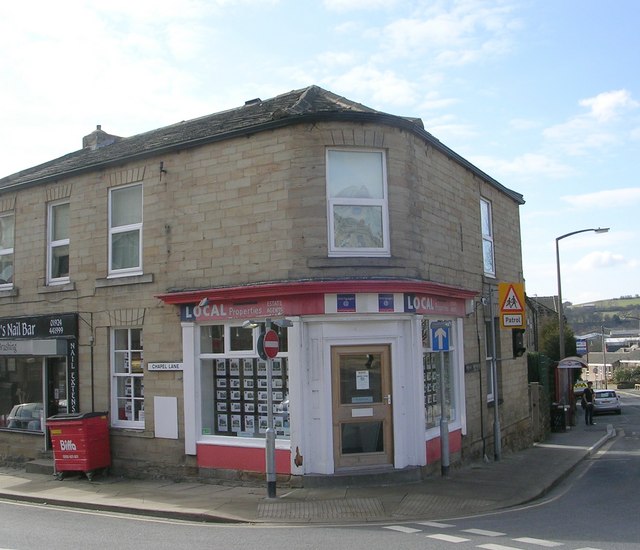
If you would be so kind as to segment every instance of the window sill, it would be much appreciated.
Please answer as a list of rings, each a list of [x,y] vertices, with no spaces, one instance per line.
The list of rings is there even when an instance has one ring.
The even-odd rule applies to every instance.
[[[16,297],[20,294],[18,288],[14,287],[13,288],[7,289],[0,289],[0,298],[3,298]]]
[[[197,445],[209,445],[226,447],[255,448],[264,448],[266,444],[266,438],[248,437],[213,435],[202,435],[197,440]],[[290,450],[291,446],[291,442],[289,438],[276,438],[275,443],[276,449],[283,450]]]
[[[24,435],[36,435],[42,437],[44,433],[43,431],[31,430],[16,428],[10,428],[4,427],[0,428],[0,432],[5,433],[16,433]]]
[[[127,276],[122,276],[115,278],[111,278],[95,279],[95,288],[102,288],[135,284],[142,284],[153,283],[154,277],[152,273],[148,274]]]
[[[61,292],[74,291],[76,290],[75,282],[68,282],[61,284],[52,284],[38,287],[37,291],[39,295],[40,294],[44,294]]]
[[[306,265],[311,268],[332,268],[355,267],[396,268],[405,266],[405,262],[399,260],[394,258],[385,257],[352,256],[354,257],[339,257],[309,258]]]
[[[141,435],[141,432],[144,432],[145,428],[144,423],[139,424],[141,425],[126,425],[114,424],[109,427],[113,430],[120,435],[134,435],[137,437]]]

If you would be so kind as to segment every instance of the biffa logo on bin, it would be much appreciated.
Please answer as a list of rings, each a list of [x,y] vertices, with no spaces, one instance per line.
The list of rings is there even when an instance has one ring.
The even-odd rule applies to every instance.
[[[62,451],[73,451],[77,450],[76,444],[72,442],[74,441],[68,440],[60,440],[60,447]]]

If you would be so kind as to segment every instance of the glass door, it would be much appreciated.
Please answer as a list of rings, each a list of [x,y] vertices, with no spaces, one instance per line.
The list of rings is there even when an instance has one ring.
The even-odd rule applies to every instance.
[[[67,371],[66,358],[62,357],[48,357],[46,360],[47,402],[46,413],[47,417],[59,414],[64,414],[68,412],[67,379]]]
[[[332,348],[333,431],[334,435],[334,457],[336,469],[388,466],[393,466],[393,448],[390,351],[388,346],[374,345],[370,346],[344,346]]]

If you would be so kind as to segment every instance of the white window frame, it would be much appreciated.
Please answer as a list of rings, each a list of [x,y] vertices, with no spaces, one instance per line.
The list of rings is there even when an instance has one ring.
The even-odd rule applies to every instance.
[[[109,190],[109,209],[108,216],[109,232],[108,255],[109,276],[120,276],[141,275],[143,272],[143,226],[144,196],[142,183],[137,183],[132,185],[115,187]],[[113,193],[132,187],[139,187],[142,195],[141,200],[140,222],[118,226],[112,226],[113,212],[112,213],[113,204]],[[115,236],[121,233],[131,232],[136,230],[139,234],[138,239],[138,265],[125,268],[113,269],[113,240]]]
[[[482,244],[482,254],[483,270],[484,274],[495,278],[496,271],[495,258],[495,252],[492,209],[492,203],[486,199],[482,198],[480,200],[481,222]],[[490,249],[490,258],[488,258],[486,249],[487,245]],[[487,269],[488,261],[490,261],[490,269]]]
[[[54,213],[58,207],[71,204],[68,200],[63,200],[49,203],[48,208],[48,220],[47,243],[47,284],[55,285],[56,284],[63,284],[69,282],[71,276],[55,277],[53,275],[53,265],[54,249],[64,246],[70,247],[70,239],[68,236],[62,239],[54,240],[54,228],[56,217]]]
[[[386,153],[383,149],[363,148],[326,148],[326,182],[327,204],[328,238],[328,256],[333,257],[390,257],[389,220]],[[333,152],[349,152],[379,154],[381,159],[382,198],[366,198],[332,197],[330,193],[331,186],[329,169],[330,163],[330,157]],[[335,245],[335,227],[334,214],[336,206],[350,206],[377,207],[381,208],[382,236],[382,246],[373,248],[341,247]]]
[[[142,327],[112,327],[110,331],[110,359],[111,381],[111,425],[115,427],[137,429],[144,429],[145,425],[144,414],[144,364]],[[132,416],[135,416],[136,411],[134,402],[142,400],[142,418],[122,419],[119,413],[119,401],[130,397]],[[127,330],[127,350],[116,350],[116,332],[120,330]],[[119,380],[125,378],[125,389],[127,377],[131,380],[131,396],[123,395],[118,395]],[[117,354],[125,354],[125,361],[128,361],[128,372],[117,372]],[[132,349],[132,330],[140,330],[141,349]],[[132,355],[140,353],[140,364],[134,372],[133,366]],[[141,380],[142,396],[135,396],[135,380]]]
[[[12,218],[12,226],[13,236],[12,240],[11,247],[4,248],[0,248],[0,257],[7,256],[11,256],[12,258],[11,267],[12,265],[12,271],[11,276],[12,282],[0,283],[0,290],[12,289],[14,285],[15,267],[14,247],[15,245],[15,212],[9,212],[4,214],[0,215],[0,219],[8,218]]]

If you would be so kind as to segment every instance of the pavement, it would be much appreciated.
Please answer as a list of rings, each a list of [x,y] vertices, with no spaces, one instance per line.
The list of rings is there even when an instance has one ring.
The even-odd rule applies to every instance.
[[[24,469],[0,468],[0,499],[23,501],[52,505],[196,521],[236,523],[294,523],[333,524],[347,522],[400,522],[414,519],[429,520],[451,518],[504,509],[532,501],[546,494],[600,447],[616,435],[614,427],[599,417],[595,426],[586,426],[580,423],[564,432],[552,433],[546,441],[518,452],[502,452],[499,460],[490,459],[460,467],[451,466],[447,476],[433,475],[419,482],[390,484],[377,486],[350,486],[314,488],[277,488],[277,498],[268,498],[266,485],[241,486],[237,485],[164,480],[141,480],[97,475],[90,481],[83,475],[68,474],[62,481],[49,474],[28,472]]]

